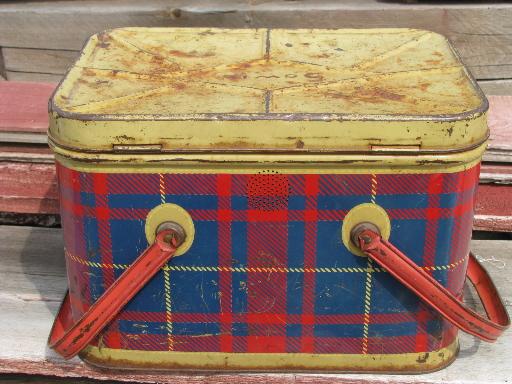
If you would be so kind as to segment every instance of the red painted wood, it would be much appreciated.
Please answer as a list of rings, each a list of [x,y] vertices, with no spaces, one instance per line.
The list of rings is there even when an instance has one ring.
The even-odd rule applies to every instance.
[[[478,189],[476,197],[474,229],[489,231],[512,232],[512,185],[488,184],[481,184]]]
[[[45,134],[48,127],[48,101],[57,84],[50,83],[43,83],[21,82],[2,81],[0,84],[0,131],[19,132],[33,132]]]
[[[55,168],[53,164],[15,163],[0,163],[0,211],[4,212],[58,214],[59,208]]]

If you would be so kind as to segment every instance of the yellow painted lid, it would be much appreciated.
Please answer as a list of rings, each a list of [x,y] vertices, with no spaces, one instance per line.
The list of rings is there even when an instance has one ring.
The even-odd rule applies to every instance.
[[[444,152],[466,150],[482,143],[487,138],[486,111],[488,102],[445,38],[433,32],[409,29],[353,29],[327,30],[163,28],[122,28],[93,35],[86,44],[80,57],[56,90],[50,104],[51,121],[49,135],[55,145],[74,150],[107,152],[142,151],[168,152],[191,151],[295,151],[299,152],[396,151]]]

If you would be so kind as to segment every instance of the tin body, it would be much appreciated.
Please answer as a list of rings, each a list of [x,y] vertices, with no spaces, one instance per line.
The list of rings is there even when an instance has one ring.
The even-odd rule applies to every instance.
[[[54,96],[51,105],[50,144],[56,153],[70,292],[74,317],[79,318],[151,242],[158,224],[167,218],[182,219],[175,206],[183,208],[189,217],[187,246],[164,267],[80,356],[93,364],[126,368],[271,370],[428,371],[444,367],[456,357],[458,331],[392,278],[354,250],[346,236],[351,223],[375,217],[385,237],[457,296],[462,296],[473,215],[473,200],[479,174],[479,163],[487,140],[486,100],[444,38],[431,32],[402,29],[366,30],[279,30],[151,29],[135,28],[110,31],[93,36]]]

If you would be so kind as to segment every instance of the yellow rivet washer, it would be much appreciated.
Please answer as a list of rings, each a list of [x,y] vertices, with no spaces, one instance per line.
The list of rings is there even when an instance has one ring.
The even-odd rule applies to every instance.
[[[155,239],[157,230],[162,223],[169,222],[174,222],[180,225],[184,230],[186,234],[186,237],[184,241],[178,248],[174,256],[182,255],[189,250],[193,242],[195,233],[195,229],[193,221],[189,213],[185,209],[175,204],[167,203],[156,206],[149,212],[146,219],[145,230],[146,237],[149,244],[153,243]]]
[[[373,203],[366,203],[355,206],[348,212],[343,221],[341,233],[343,244],[348,248],[350,252],[358,256],[367,256],[351,242],[351,230],[357,225],[364,222],[368,222],[373,224],[379,228],[382,238],[388,241],[391,230],[391,225],[389,217],[384,209],[378,205]]]

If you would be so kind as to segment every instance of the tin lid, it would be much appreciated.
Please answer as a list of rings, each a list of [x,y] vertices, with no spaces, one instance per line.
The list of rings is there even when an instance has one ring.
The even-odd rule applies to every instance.
[[[204,151],[290,151],[307,152],[340,151],[422,151],[433,152],[460,151],[480,145],[487,138],[486,111],[488,102],[445,38],[433,32],[409,29],[286,30],[282,29],[122,28],[99,33],[90,38],[78,60],[58,87],[50,103],[51,122],[49,132],[50,140],[57,146],[82,151],[117,152],[132,151],[155,152]]]

